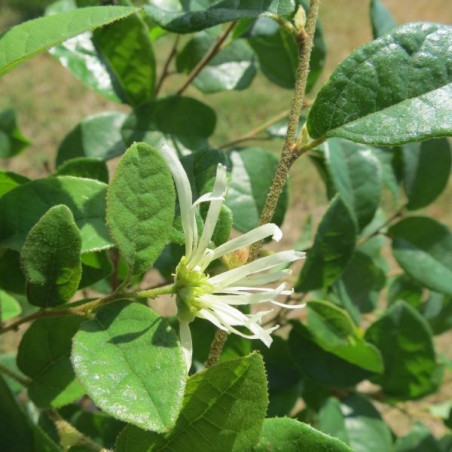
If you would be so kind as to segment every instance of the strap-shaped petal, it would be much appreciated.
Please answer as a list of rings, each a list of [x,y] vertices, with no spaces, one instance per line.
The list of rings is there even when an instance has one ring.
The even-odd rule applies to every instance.
[[[180,340],[185,360],[186,364],[187,372],[188,373],[190,369],[192,361],[192,352],[193,354],[192,340],[190,328],[188,322],[180,321],[179,324],[179,328]]]

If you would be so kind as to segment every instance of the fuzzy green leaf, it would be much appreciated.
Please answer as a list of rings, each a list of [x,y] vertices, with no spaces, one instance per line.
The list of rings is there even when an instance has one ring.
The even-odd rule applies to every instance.
[[[138,11],[138,8],[130,7],[110,6],[108,7],[90,7],[39,18],[19,24],[9,30],[0,36],[0,76],[17,65],[57,44],[77,35],[126,17]]]
[[[28,300],[31,304],[45,308],[60,305],[70,300],[76,291],[81,277],[82,268],[80,259],[81,243],[80,233],[74,221],[73,216],[69,208],[63,205],[58,205],[53,207],[33,226],[28,234],[21,253],[21,259],[26,279],[26,288]]]
[[[175,196],[173,180],[169,169],[162,157],[155,149],[144,143],[133,144],[124,155],[118,166],[108,191],[107,212],[107,220],[112,236],[117,244],[122,256],[129,265],[133,274],[142,273],[149,269],[162,251],[169,237],[174,216],[175,206]]]
[[[24,183],[29,182],[28,178],[22,175],[11,172],[5,171],[0,171],[0,198],[9,191],[18,186]]]
[[[309,134],[312,138],[329,137],[340,137],[362,143],[386,145],[393,145],[445,136],[452,134],[452,73],[449,53],[452,42],[452,27],[440,24],[424,23],[413,23],[404,25],[365,45],[353,53],[337,68],[318,95],[310,111],[307,122]]]
[[[145,429],[163,433],[173,427],[181,407],[186,376],[186,369],[182,351],[176,335],[167,322],[146,306],[124,300],[103,308],[97,312],[95,318],[84,322],[73,340],[72,361],[78,380],[96,404],[104,411],[114,417]]]
[[[107,167],[104,161],[98,159],[81,157],[65,161],[54,173],[55,176],[68,175],[97,180],[101,182],[108,183],[109,176]]]

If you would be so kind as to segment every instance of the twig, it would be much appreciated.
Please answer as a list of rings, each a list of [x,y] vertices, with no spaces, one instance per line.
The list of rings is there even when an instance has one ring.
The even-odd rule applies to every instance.
[[[154,96],[157,97],[157,96],[161,89],[164,81],[169,74],[170,76],[169,67],[174,57],[176,56],[177,52],[177,47],[179,43],[180,37],[180,35],[177,35],[172,47],[172,48],[168,57],[164,64],[164,66],[156,87]]]
[[[187,79],[180,89],[175,93],[180,96],[188,87],[196,77],[199,73],[211,60],[218,52],[220,50],[221,46],[235,26],[237,22],[231,22],[221,35],[218,37],[216,42],[211,48],[203,57],[193,69],[189,74]]]
[[[19,375],[12,371],[2,364],[0,362],[0,372],[4,374],[20,384],[25,387],[29,386],[30,380]]]
[[[288,109],[279,113],[264,123],[256,127],[250,131],[240,137],[236,139],[218,146],[219,149],[230,147],[237,144],[247,140],[254,139],[256,135],[265,130],[270,126],[284,118],[290,113]]]
[[[299,32],[297,41],[298,47],[298,57],[297,70],[294,90],[289,117],[288,127],[281,154],[281,158],[272,183],[266,202],[265,206],[260,217],[259,225],[265,224],[271,221],[288,175],[290,169],[295,160],[308,149],[295,150],[294,146],[299,119],[303,104],[309,70],[309,63],[313,45],[313,39],[321,0],[311,0],[310,7],[305,28]],[[258,254],[262,246],[262,242],[258,242],[251,247],[250,252],[250,261],[254,260]]]

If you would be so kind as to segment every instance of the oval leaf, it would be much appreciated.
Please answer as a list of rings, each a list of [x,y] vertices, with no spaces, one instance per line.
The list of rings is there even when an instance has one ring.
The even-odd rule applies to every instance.
[[[298,292],[305,292],[326,287],[332,284],[343,272],[354,251],[356,238],[356,225],[351,213],[348,208],[339,196],[336,196],[330,204],[319,225],[315,238],[313,247],[309,250],[306,261],[294,289]]]
[[[378,159],[369,147],[341,140],[334,140],[329,140],[325,145],[325,153],[327,164],[336,189],[344,202],[348,205],[355,215],[360,229],[367,225],[373,218],[379,205],[381,194],[382,185],[381,174],[381,167]]]
[[[370,19],[371,21],[373,38],[375,39],[390,31],[397,26],[397,25],[389,10],[386,7],[380,0],[371,0],[370,7]]]
[[[144,5],[143,8],[147,15],[149,16],[163,28],[176,33],[189,33],[202,30],[219,24],[247,18],[254,18],[266,12],[281,16],[290,15],[294,10],[297,3],[293,0],[269,0],[259,1],[239,0],[235,1],[227,0],[201,0],[194,5],[193,10],[190,10],[190,4],[181,4],[168,1],[159,3],[159,6],[149,5]]]
[[[452,235],[450,229],[446,226],[430,218],[424,217],[409,217],[393,225],[388,231],[393,240],[392,249],[394,256],[399,264],[409,276],[426,287],[438,292],[452,294]]]
[[[8,158],[13,157],[18,154],[24,149],[32,143],[29,139],[24,136],[17,125],[16,118],[16,112],[12,109],[8,109],[0,112],[0,158]]]
[[[126,427],[118,439],[117,452],[143,452],[158,449],[162,450],[169,449],[185,452],[196,450],[226,452],[251,450],[259,436],[264,418],[268,400],[267,395],[265,372],[261,356],[255,353],[246,357],[229,360],[212,367],[189,378],[185,394],[183,408],[175,426],[169,433],[163,436],[145,432],[134,427]]]
[[[256,148],[247,148],[239,151],[234,151],[230,153],[230,159],[232,163],[232,173],[227,196],[226,201],[227,206],[232,210],[234,221],[234,227],[241,232],[247,232],[258,226],[260,215],[265,205],[267,197],[278,163],[278,158],[271,152],[267,150]],[[282,224],[288,205],[288,186],[286,184],[280,197],[272,221],[279,225]]]
[[[427,23],[412,23],[400,27],[357,50],[336,69],[326,86],[319,93],[309,113],[307,124],[309,133],[312,138],[329,137],[340,137],[363,143],[387,145],[399,144],[452,134],[452,72],[448,68],[450,47],[452,43],[452,27],[444,25]]]
[[[26,288],[28,300],[31,304],[45,308],[60,305],[70,300],[76,291],[81,278],[82,267],[80,255],[81,245],[81,239],[79,231],[69,208],[63,205],[59,205],[51,208],[31,229],[22,248],[21,259],[26,279]]]
[[[97,159],[80,157],[72,159],[65,162],[53,173],[57,176],[66,175],[70,175],[72,176],[98,180],[98,181],[108,183],[108,169],[104,161]]]
[[[375,382],[381,385],[384,392],[389,398],[401,400],[419,398],[434,391],[436,386],[432,383],[436,367],[435,354],[431,331],[425,319],[413,308],[401,300],[390,307],[383,317],[373,323],[367,331],[365,337],[379,349],[383,357],[385,371],[381,376],[375,377]]]
[[[175,207],[175,196],[173,180],[169,169],[161,156],[155,149],[144,143],[133,144],[125,154],[118,166],[108,191],[107,212],[107,220],[112,236],[117,244],[122,256],[129,265],[133,274],[143,273],[150,268],[165,246],[171,230],[170,226],[173,222]]]
[[[176,335],[167,322],[149,308],[141,304],[124,301],[106,307],[97,312],[95,318],[84,322],[73,340],[72,361],[78,380],[96,404],[107,413],[114,417],[145,429],[163,433],[173,426],[181,407],[186,375],[185,361]]]
[[[404,188],[408,198],[407,208],[411,210],[419,209],[428,205],[432,202],[442,193],[446,186],[451,172],[451,149],[447,139],[431,140],[421,143],[413,143],[405,145],[402,149],[403,155],[403,168]]]
[[[140,10],[133,7],[111,6],[107,7],[90,7],[43,17],[33,20],[24,22],[14,27],[0,36],[0,76],[22,62],[46,50],[51,47],[79,34],[128,16]]]
[[[82,396],[84,392],[77,381],[70,360],[70,356],[72,344],[72,338],[77,331],[83,319],[75,316],[37,319],[26,332],[23,337],[20,344],[17,359],[17,363],[21,371],[32,379],[28,387],[28,394],[35,404],[42,408],[58,407],[69,404]]]
[[[51,207],[61,204],[66,205],[72,212],[76,224],[79,229],[82,240],[81,253],[109,248],[114,245],[109,236],[105,221],[105,202],[107,185],[101,182],[68,176],[60,176],[33,181],[19,186],[5,194],[0,200],[0,243],[9,248],[20,250],[25,242],[28,232]]]
[[[278,451],[291,452],[303,451],[318,452],[325,451],[332,452],[350,452],[353,450],[341,441],[325,434],[315,429],[309,425],[290,418],[271,418],[265,419],[258,444],[252,450],[256,452]]]
[[[123,141],[120,131],[121,127],[127,116],[126,114],[118,112],[106,112],[87,117],[70,132],[64,139],[58,148],[56,160],[56,165],[60,166],[64,161],[80,157],[97,158],[105,161],[121,155],[125,151],[127,146]]]

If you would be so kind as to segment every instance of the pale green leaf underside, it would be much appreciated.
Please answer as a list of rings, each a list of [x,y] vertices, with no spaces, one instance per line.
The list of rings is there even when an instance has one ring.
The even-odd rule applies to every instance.
[[[450,48],[452,44],[452,28],[444,25],[428,23],[411,23],[398,28],[358,49],[339,66],[319,94],[310,112],[307,123],[309,132],[312,138],[329,137],[340,137],[363,143],[383,145],[394,145],[436,137],[446,136],[452,133],[452,70],[450,56]]]
[[[109,6],[111,7],[90,7],[43,17],[17,25],[5,33],[0,38],[0,75],[7,72],[15,66],[45,50],[79,34],[128,16],[140,10],[132,7]]]

